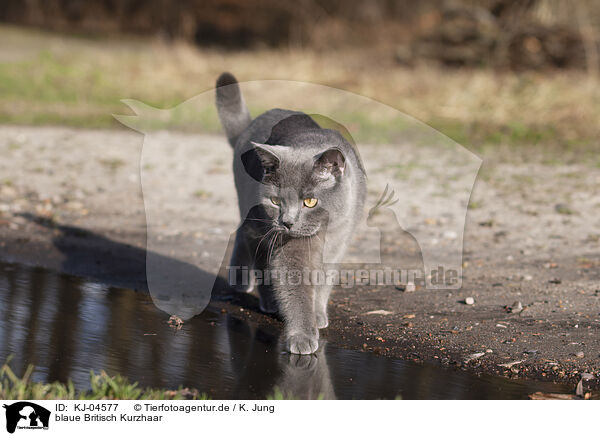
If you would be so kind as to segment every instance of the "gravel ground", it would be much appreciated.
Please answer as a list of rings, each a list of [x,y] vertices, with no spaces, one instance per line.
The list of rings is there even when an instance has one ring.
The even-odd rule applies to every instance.
[[[584,390],[598,390],[600,359],[600,169],[577,159],[557,164],[561,157],[533,155],[526,160],[499,152],[486,153],[471,195],[469,187],[477,173],[478,158],[457,159],[430,146],[407,144],[359,146],[369,174],[369,206],[373,205],[387,183],[392,184],[401,200],[395,218],[419,241],[423,254],[456,261],[454,249],[464,236],[462,289],[430,290],[417,286],[416,292],[406,292],[395,286],[359,286],[335,289],[330,303],[330,327],[322,332],[323,339],[340,346],[418,361],[436,362],[474,372],[575,383],[585,377]],[[230,166],[231,152],[222,137],[159,132],[154,136],[169,146],[152,153],[142,152],[143,135],[127,130],[73,130],[64,128],[1,126],[0,131],[0,260],[34,264],[137,289],[146,288],[144,249],[209,270],[217,270],[225,256],[225,246],[237,222],[237,205]],[[381,252],[373,228],[357,235],[346,261],[357,268],[369,263],[380,251],[383,264],[395,264],[406,255],[406,240],[394,230],[394,223],[381,223]],[[262,323],[280,323],[275,319],[260,313],[252,296],[217,297],[210,303],[214,309],[239,313],[243,317]],[[152,207],[145,211],[141,186],[146,200]]]

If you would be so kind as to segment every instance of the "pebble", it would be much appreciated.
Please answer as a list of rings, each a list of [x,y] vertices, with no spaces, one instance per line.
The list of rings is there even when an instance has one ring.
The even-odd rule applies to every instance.
[[[473,297],[466,297],[464,303],[465,301],[465,304],[469,305],[473,305],[475,301]]]
[[[485,352],[481,352],[477,353],[474,353],[467,356],[464,360],[465,363],[467,363],[472,360],[477,359],[485,355]]]
[[[513,313],[519,313],[523,311],[523,307],[521,302],[516,300],[510,308],[510,312]]]
[[[404,292],[415,292],[416,290],[416,285],[412,282],[408,282],[405,287],[404,290]]]
[[[583,351],[577,351],[579,352],[575,353],[575,357],[579,358],[583,358],[585,356]]]

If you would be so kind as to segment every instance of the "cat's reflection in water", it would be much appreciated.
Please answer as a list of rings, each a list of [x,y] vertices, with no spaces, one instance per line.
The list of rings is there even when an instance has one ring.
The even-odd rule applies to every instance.
[[[299,399],[336,399],[332,383],[325,353],[326,344],[321,340],[316,354],[304,355],[282,353],[279,360],[282,373],[280,378],[276,385],[281,391],[286,398]]]
[[[222,381],[235,381],[230,393],[233,397],[246,398],[266,398],[279,390],[286,398],[301,399],[336,399],[331,379],[326,354],[326,344],[324,340],[320,340],[318,349],[314,355],[295,355],[285,351],[283,340],[276,330],[262,327],[256,323],[246,321],[229,314],[224,316],[226,328],[219,329],[218,338],[213,344],[213,354],[221,357],[210,365],[219,374]]]

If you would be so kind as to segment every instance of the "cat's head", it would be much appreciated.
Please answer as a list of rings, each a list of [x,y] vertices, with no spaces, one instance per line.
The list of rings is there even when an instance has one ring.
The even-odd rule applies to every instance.
[[[331,214],[346,206],[341,186],[347,170],[346,159],[342,150],[334,144],[305,137],[296,140],[311,142],[309,147],[292,147],[288,145],[276,145],[252,143],[253,148],[242,155],[244,165],[251,176],[261,182],[258,191],[258,200],[264,213],[274,228],[292,237],[305,237],[314,235],[327,224]]]

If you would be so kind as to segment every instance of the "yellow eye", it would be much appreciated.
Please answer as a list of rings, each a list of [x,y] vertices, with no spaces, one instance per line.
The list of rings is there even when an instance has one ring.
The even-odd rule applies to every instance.
[[[303,202],[305,206],[309,208],[313,208],[317,205],[318,201],[317,199],[313,198],[305,198]]]
[[[273,204],[276,205],[280,205],[281,201],[280,198],[276,197],[271,197],[270,199]]]

